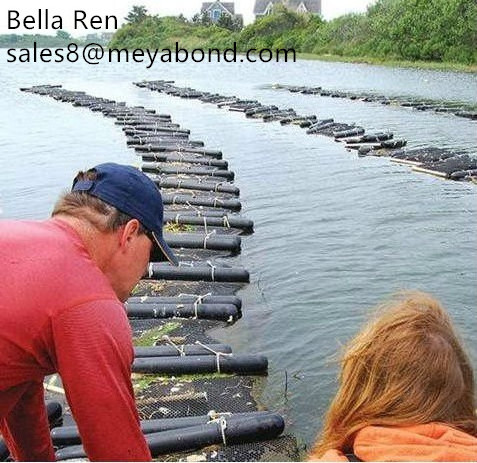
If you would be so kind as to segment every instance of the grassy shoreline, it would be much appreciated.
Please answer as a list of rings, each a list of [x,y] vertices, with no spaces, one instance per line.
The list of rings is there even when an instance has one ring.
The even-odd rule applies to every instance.
[[[305,60],[313,60],[333,62],[340,62],[360,64],[381,65],[379,66],[409,68],[430,70],[458,72],[473,73],[477,73],[477,64],[469,65],[459,63],[443,62],[415,61],[408,61],[393,59],[387,59],[371,57],[346,56],[327,54],[322,54],[318,55],[309,53],[303,53],[297,52],[297,58]]]

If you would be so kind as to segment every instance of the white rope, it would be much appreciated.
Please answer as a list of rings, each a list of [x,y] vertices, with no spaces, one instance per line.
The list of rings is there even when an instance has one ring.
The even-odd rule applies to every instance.
[[[184,345],[180,346],[174,343],[168,335],[163,335],[162,337],[166,342],[168,344],[175,348],[179,353],[180,356],[185,356],[185,347]]]
[[[213,349],[197,340],[196,342],[195,340],[195,344],[199,345],[205,349],[213,353],[216,357],[216,361],[217,373],[221,374],[220,363],[220,357],[229,357],[233,356],[233,353],[225,353],[216,351]]]
[[[154,273],[153,270],[153,263],[151,263],[153,262],[149,263],[148,268],[148,274],[149,278],[152,278]]]
[[[230,224],[228,220],[228,216],[226,215],[224,215],[223,218],[223,223],[225,227],[230,228],[231,228]]]
[[[224,182],[220,182],[216,184],[215,183],[214,191],[217,192],[218,192],[218,188],[224,184]]]
[[[209,261],[207,261],[207,266],[208,264],[211,268],[211,278],[212,282],[215,282],[215,272],[216,266],[214,265]]]
[[[212,232],[206,234],[204,238],[203,247],[203,249],[207,249],[207,241],[210,237],[216,233],[216,232],[215,228]]]

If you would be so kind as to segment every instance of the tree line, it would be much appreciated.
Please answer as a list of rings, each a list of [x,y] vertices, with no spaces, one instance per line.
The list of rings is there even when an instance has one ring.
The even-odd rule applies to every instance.
[[[169,48],[178,40],[184,48],[226,48],[236,42],[238,50],[245,51],[251,48],[292,48],[299,52],[320,55],[329,54],[347,57],[368,57],[397,60],[449,62],[472,64],[477,64],[477,0],[378,0],[362,14],[348,14],[329,21],[324,21],[319,16],[296,14],[277,4],[271,15],[260,18],[244,28],[225,18],[215,24],[203,15],[197,15],[190,21],[183,16],[175,17],[161,17],[149,15],[144,7],[135,7],[136,14],[127,17],[127,23],[117,31],[110,43],[110,47],[141,48]]]

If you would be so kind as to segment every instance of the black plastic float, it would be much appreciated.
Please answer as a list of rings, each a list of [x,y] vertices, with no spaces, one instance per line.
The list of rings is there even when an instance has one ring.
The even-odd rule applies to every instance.
[[[187,294],[180,294],[177,296],[170,297],[166,296],[132,296],[127,301],[128,303],[157,304],[197,303],[214,304],[234,304],[239,310],[242,306],[242,300],[236,296],[230,295],[217,295],[207,294],[203,295]]]
[[[186,213],[173,213],[169,212],[164,214],[164,221],[180,224],[195,225],[199,225],[203,226],[235,228],[243,230],[245,232],[249,233],[253,232],[253,221],[239,217],[228,215],[223,215],[219,217],[215,217],[207,215],[189,215]]]
[[[143,164],[141,168],[143,172],[155,173],[160,174],[184,174],[200,176],[208,176],[229,179],[227,180],[232,180],[234,177],[234,172],[231,171],[221,170],[217,168],[197,167],[175,166],[162,165],[157,163],[147,163]]]
[[[200,196],[195,196],[184,194],[162,194],[164,205],[186,205],[210,207],[211,208],[228,209],[234,211],[239,211],[241,208],[241,202],[236,199],[225,199],[220,197]]]
[[[207,344],[203,345],[191,344],[185,345],[161,345],[149,347],[134,347],[134,352],[135,358],[148,357],[164,357],[179,356],[202,355],[215,355],[214,352],[231,353],[232,351],[231,346],[224,344]]]
[[[283,419],[279,414],[266,413],[258,415],[239,417],[234,415],[207,422],[206,424],[172,429],[144,435],[153,457],[169,453],[186,451],[219,444],[229,445],[273,439],[277,437],[283,432],[285,424]],[[56,460],[62,460],[84,458],[86,455],[81,445],[61,448],[56,453]]]
[[[230,322],[235,321],[241,317],[241,312],[235,305],[231,304],[164,304],[154,304],[128,303],[125,305],[127,314],[129,318],[142,318],[151,319],[156,318],[160,319],[171,318],[192,318],[212,320],[218,320]]]
[[[229,354],[218,353],[216,356],[190,356],[168,357],[150,357],[136,358],[133,363],[132,368],[132,372],[146,374],[169,374],[173,375],[190,374],[215,373],[226,373],[242,375],[266,375],[268,368],[268,361],[266,357],[261,355]]]
[[[196,234],[174,233],[164,233],[164,237],[168,245],[173,248],[183,248],[204,249],[218,251],[228,251],[234,253],[239,253],[241,248],[241,238],[238,236],[234,236],[213,234],[200,235]]]
[[[159,187],[164,188],[187,189],[202,191],[208,191],[220,193],[232,194],[238,196],[240,192],[239,188],[234,185],[224,182],[201,182],[197,180],[190,180],[178,177],[156,177],[152,179]]]
[[[149,152],[147,153],[141,153],[141,156],[144,161],[157,162],[177,162],[184,163],[197,164],[216,167],[227,171],[228,166],[228,162],[224,160],[209,158],[197,157],[189,156],[178,154],[169,154]]]
[[[232,413],[234,414],[224,413],[222,414],[212,411],[207,415],[189,416],[185,417],[144,420],[140,422],[142,432],[145,434],[157,433],[174,429],[187,428],[207,424],[214,420],[218,419],[223,416],[227,419],[227,423],[240,419],[246,419],[271,415],[273,413],[266,411],[256,411],[241,413]],[[81,444],[81,438],[77,426],[65,426],[51,429],[51,435],[52,441],[55,446],[69,446]]]
[[[176,267],[166,263],[151,263],[149,266],[149,278],[155,279],[168,280],[195,281],[224,282],[249,283],[249,272],[243,268],[216,266],[212,264],[205,265],[203,264],[190,264],[190,266],[185,266],[183,262],[181,266]]]

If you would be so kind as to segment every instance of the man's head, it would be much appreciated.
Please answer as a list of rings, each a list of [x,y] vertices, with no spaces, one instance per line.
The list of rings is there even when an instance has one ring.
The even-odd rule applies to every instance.
[[[123,280],[124,285],[133,287],[144,273],[149,260],[169,260],[172,264],[177,265],[177,259],[164,240],[162,232],[163,212],[162,196],[153,181],[134,167],[108,163],[96,166],[86,172],[80,172],[74,180],[71,192],[64,195],[56,204],[52,215],[72,218],[80,221],[97,231],[96,241],[103,240],[105,248],[101,249],[101,243],[93,243],[98,255],[104,256],[106,247],[110,256],[107,268],[113,272],[113,279]],[[112,281],[113,286],[118,282]]]

